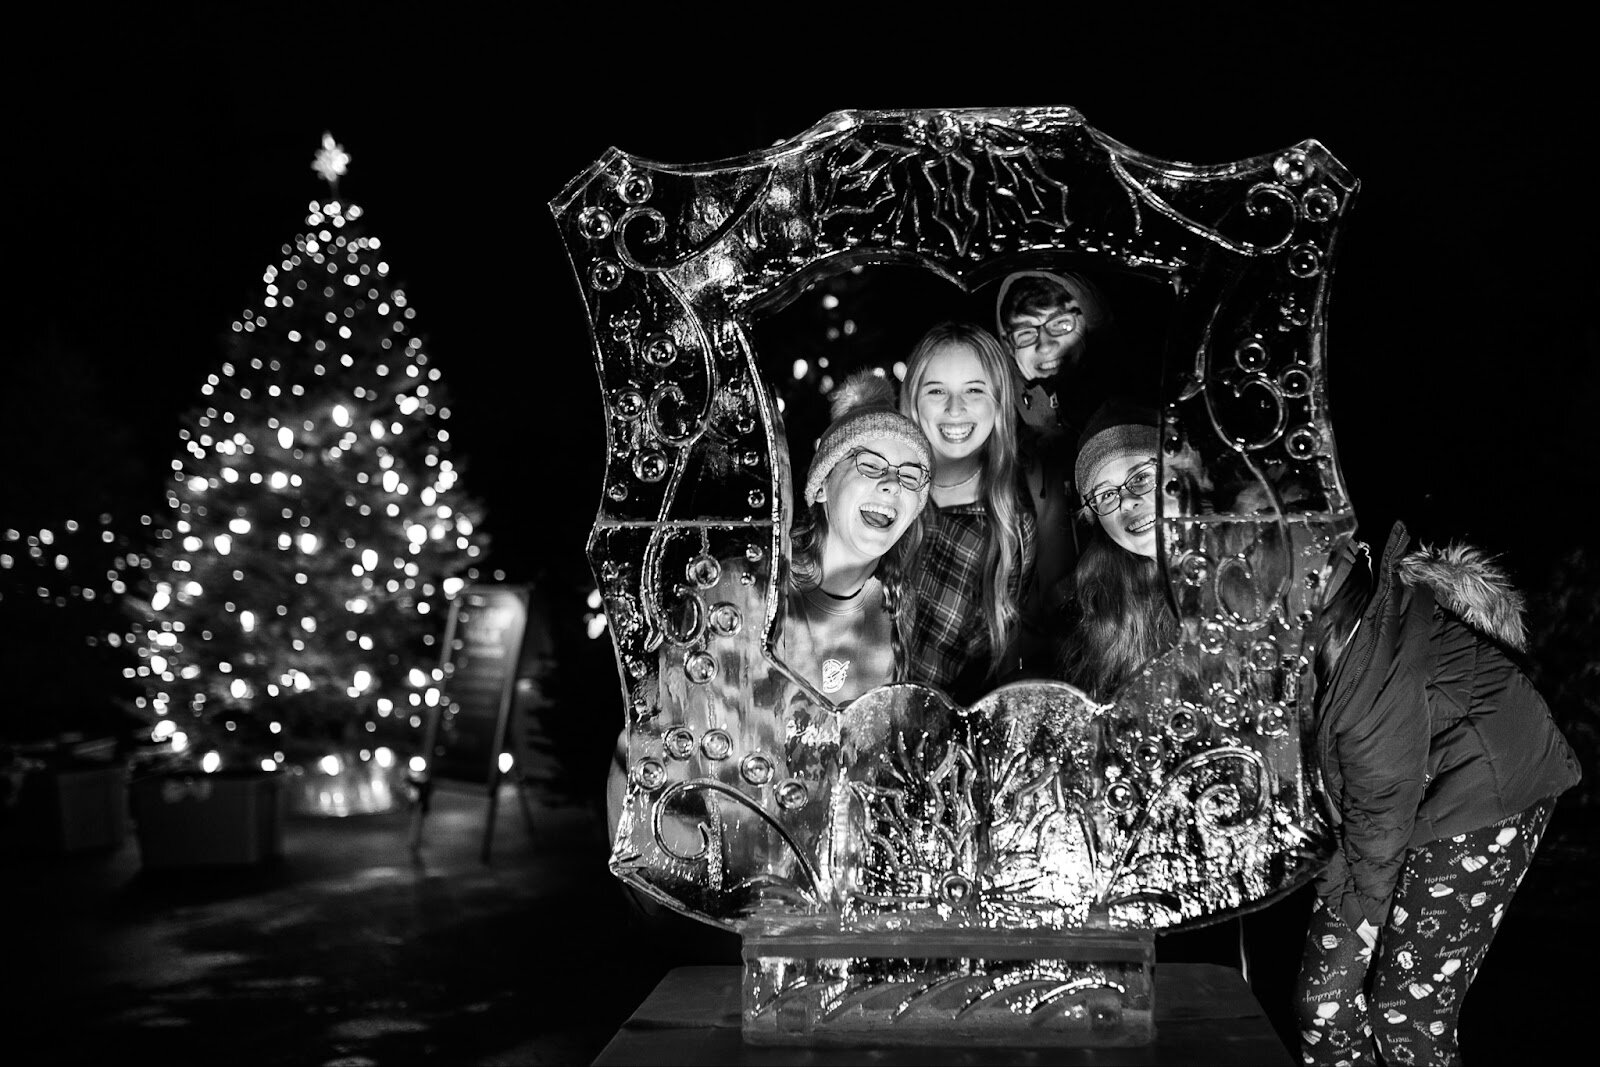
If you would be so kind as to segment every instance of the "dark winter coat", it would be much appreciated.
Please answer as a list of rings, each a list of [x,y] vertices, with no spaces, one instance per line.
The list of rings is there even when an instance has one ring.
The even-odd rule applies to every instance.
[[[1017,488],[1032,513],[1037,542],[1030,584],[1022,593],[1022,620],[1018,643],[1019,657],[1029,673],[1047,673],[1058,634],[1052,629],[1077,553],[1073,521],[1077,498],[1072,486],[1072,468],[1077,432],[1056,407],[1055,382],[1029,382],[1012,366],[1017,399]]]
[[[1318,701],[1318,750],[1329,798],[1336,808],[1341,847],[1318,881],[1318,892],[1333,902],[1353,929],[1363,918],[1381,928],[1408,848],[1490,826],[1578,783],[1580,766],[1542,699],[1505,649],[1521,652],[1526,644],[1520,595],[1491,561],[1476,549],[1460,545],[1402,555],[1410,538],[1397,523],[1374,576],[1374,591],[1356,629],[1330,673],[1327,688]]]

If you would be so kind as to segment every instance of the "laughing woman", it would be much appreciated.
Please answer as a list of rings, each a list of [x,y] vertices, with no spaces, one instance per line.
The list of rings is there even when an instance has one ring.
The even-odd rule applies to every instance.
[[[1031,579],[1037,523],[1019,495],[1013,375],[1008,356],[994,335],[975,325],[944,321],[921,337],[909,357],[899,409],[922,429],[933,449],[932,503],[917,567],[917,610],[911,648],[911,680],[940,688],[960,703],[970,703],[996,682],[1019,672],[1016,654],[1021,598]]]
[[[911,612],[908,567],[922,539],[921,515],[928,501],[934,456],[919,426],[893,409],[894,389],[885,379],[869,372],[851,375],[829,400],[834,419],[821,437],[802,492],[807,508],[797,516],[791,535],[791,586],[780,654],[794,669],[816,685],[830,702],[841,705],[873,687],[907,678],[906,621]]]
[[[820,706],[825,716],[869,690],[907,677],[908,659],[903,638],[912,609],[909,569],[921,537],[920,517],[928,501],[933,456],[923,432],[894,408],[894,387],[877,375],[865,373],[851,376],[830,398],[831,422],[820,439],[803,488],[804,504],[791,529],[790,568],[783,627],[775,653],[808,688],[782,683],[771,707],[749,709],[751,719],[769,719],[772,711],[810,715],[804,706]],[[615,749],[607,787],[608,825],[616,829],[627,793],[629,738],[624,728]],[[692,817],[675,826],[664,820],[662,831],[682,853],[696,851],[700,834]],[[757,741],[742,747],[757,751]]]

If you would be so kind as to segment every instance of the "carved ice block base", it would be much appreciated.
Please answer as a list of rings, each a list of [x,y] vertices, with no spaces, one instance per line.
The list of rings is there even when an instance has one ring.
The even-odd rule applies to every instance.
[[[742,1032],[746,1043],[759,1045],[840,1046],[902,1046],[964,1044],[1023,1047],[1137,1046],[1154,1041],[1154,931],[1093,929],[1029,930],[949,927],[845,929],[833,917],[812,923],[755,924],[743,932]]]

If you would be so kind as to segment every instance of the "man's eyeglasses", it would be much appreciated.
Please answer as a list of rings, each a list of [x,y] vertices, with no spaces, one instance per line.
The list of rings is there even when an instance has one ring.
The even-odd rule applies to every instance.
[[[892,471],[901,486],[910,491],[919,491],[927,485],[931,477],[929,470],[920,463],[912,462],[892,465],[880,454],[864,448],[854,452],[854,462],[858,472],[871,480],[878,481]]]
[[[1154,489],[1157,478],[1156,464],[1150,463],[1134,470],[1121,485],[1106,487],[1084,497],[1084,506],[1099,516],[1107,516],[1118,510],[1121,505],[1124,493],[1133,498],[1146,496]]]
[[[1033,345],[1038,341],[1041,330],[1051,337],[1058,338],[1070,335],[1078,329],[1081,312],[1070,311],[1047,320],[1039,326],[1027,326],[1015,328],[1008,331],[1007,336],[1014,348],[1025,348]]]

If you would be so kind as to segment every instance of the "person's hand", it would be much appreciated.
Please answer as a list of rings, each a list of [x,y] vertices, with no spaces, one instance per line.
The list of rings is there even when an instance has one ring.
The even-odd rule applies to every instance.
[[[1356,931],[1365,946],[1360,954],[1361,958],[1369,960],[1376,948],[1378,928],[1365,918],[1358,926]]]

